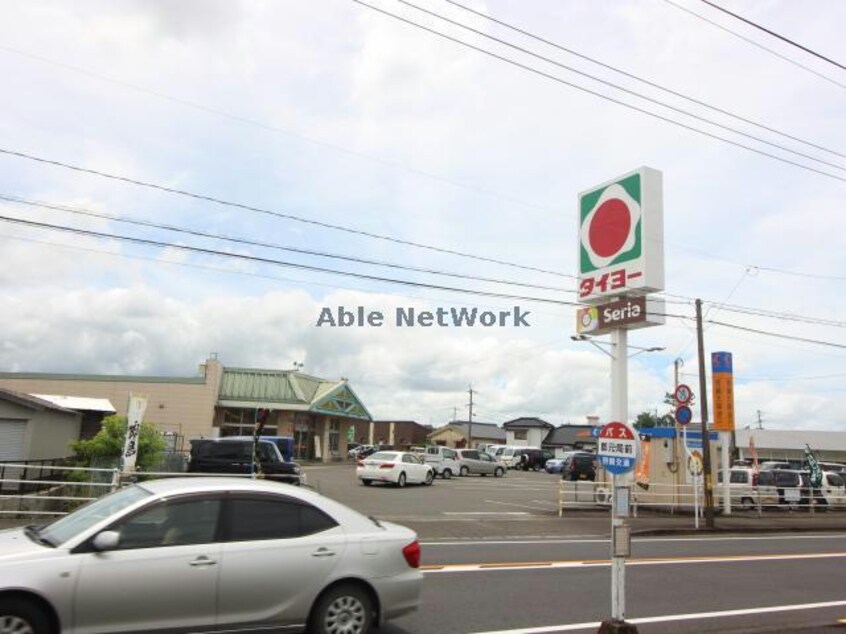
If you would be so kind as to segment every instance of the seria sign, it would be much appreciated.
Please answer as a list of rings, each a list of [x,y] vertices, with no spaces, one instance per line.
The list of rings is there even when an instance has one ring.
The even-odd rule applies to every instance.
[[[662,173],[653,169],[644,167],[579,195],[580,226],[579,231],[579,300],[586,303],[595,304],[610,296],[639,295],[660,291],[664,289]]]
[[[616,328],[624,328],[629,330],[651,326],[665,323],[664,312],[664,301],[659,299],[648,299],[644,297],[632,297],[624,300],[606,303],[596,306],[587,306],[577,310],[577,332],[581,334],[602,335]]]

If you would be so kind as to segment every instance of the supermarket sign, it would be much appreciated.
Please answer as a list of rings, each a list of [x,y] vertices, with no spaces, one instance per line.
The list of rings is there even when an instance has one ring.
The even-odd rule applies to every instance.
[[[579,194],[579,301],[590,304],[597,304],[610,297],[643,295],[664,290],[662,172],[649,168],[643,167],[630,173]]]

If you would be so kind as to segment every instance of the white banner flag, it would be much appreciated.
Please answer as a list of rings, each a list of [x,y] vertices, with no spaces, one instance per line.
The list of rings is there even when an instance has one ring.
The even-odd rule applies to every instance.
[[[130,394],[127,411],[127,428],[121,467],[123,473],[130,473],[135,471],[136,460],[138,452],[138,446],[142,420],[147,406],[147,398]]]

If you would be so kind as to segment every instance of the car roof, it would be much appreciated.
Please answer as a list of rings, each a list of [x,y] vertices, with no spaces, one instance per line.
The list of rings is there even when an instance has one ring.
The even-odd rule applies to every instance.
[[[366,526],[369,522],[365,516],[341,503],[308,488],[257,478],[223,476],[219,477],[200,476],[196,477],[185,477],[165,478],[141,482],[136,485],[159,497],[167,497],[179,494],[225,492],[244,492],[280,494],[316,505],[338,517],[342,517],[348,521],[355,521]]]

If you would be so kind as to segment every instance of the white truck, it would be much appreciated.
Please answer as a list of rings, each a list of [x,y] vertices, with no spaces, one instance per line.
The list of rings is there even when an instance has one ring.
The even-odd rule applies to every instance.
[[[460,466],[459,457],[455,450],[442,446],[428,446],[423,457],[425,462],[433,467],[436,475],[448,480],[454,475],[460,475]]]

